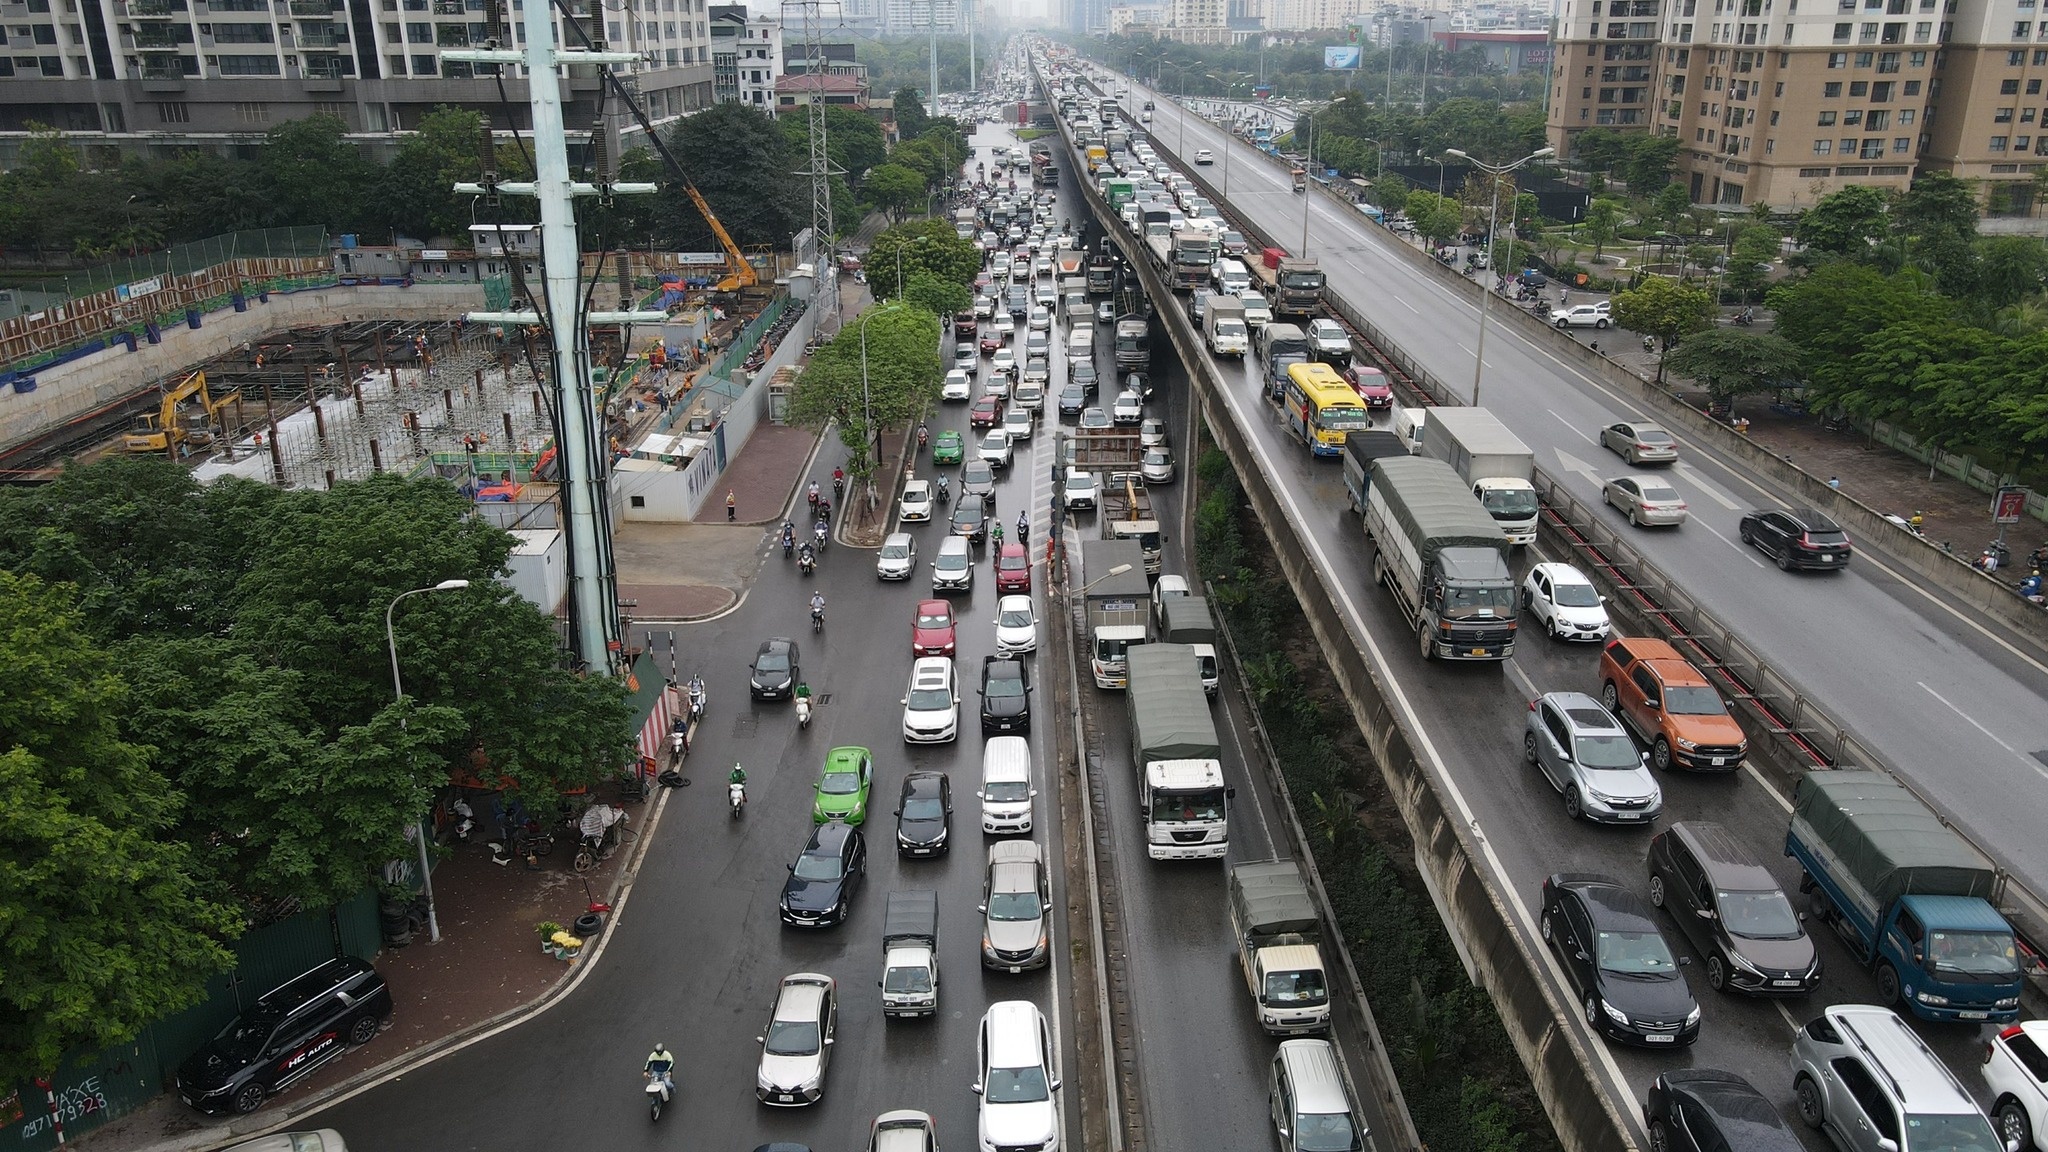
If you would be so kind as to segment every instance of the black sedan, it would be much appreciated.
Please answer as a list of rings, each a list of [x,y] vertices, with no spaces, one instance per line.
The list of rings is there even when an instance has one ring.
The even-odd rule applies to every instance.
[[[1031,723],[1029,666],[1016,656],[985,656],[983,664],[981,687],[981,726],[984,735],[1006,733],[1027,733]]]
[[[802,853],[792,865],[780,899],[780,917],[785,924],[801,927],[828,927],[844,922],[850,911],[850,902],[864,877],[866,862],[865,840],[860,830],[835,820],[816,826]]]
[[[920,771],[907,773],[904,777],[899,805],[895,812],[897,819],[897,848],[900,855],[909,857],[934,856],[947,852],[949,847],[951,800],[949,777],[941,772]]]
[[[750,689],[752,697],[757,700],[787,699],[793,695],[794,687],[800,680],[800,654],[797,642],[787,637],[772,637],[762,643],[750,668]]]
[[[1739,1075],[1711,1068],[1670,1069],[1651,1084],[1644,1111],[1653,1150],[1660,1152],[1718,1152],[1723,1149],[1738,1149],[1742,1152],[1800,1152],[1802,1144],[1778,1114],[1770,1101]]]
[[[1615,879],[1595,874],[1561,873],[1546,878],[1542,891],[1541,934],[1555,949],[1592,1029],[1615,1040],[1651,1047],[1687,1046],[1697,1039],[1701,1014],[1676,960],[1658,931],[1647,905]]]
[[[1087,405],[1088,394],[1086,388],[1079,384],[1070,382],[1062,388],[1058,398],[1058,413],[1063,418],[1076,418]]]
[[[981,544],[985,540],[987,524],[987,513],[984,505],[977,501],[962,501],[956,505],[950,517],[949,532],[954,535],[964,536],[976,545]]]

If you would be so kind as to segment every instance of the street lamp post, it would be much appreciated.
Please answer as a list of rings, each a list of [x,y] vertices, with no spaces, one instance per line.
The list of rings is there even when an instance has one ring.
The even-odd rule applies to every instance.
[[[1492,165],[1476,160],[1461,150],[1451,149],[1445,154],[1460,158],[1492,176],[1492,193],[1487,240],[1488,270],[1498,276],[1502,274],[1498,264],[1496,240],[1499,186],[1504,176],[1535,160],[1554,155],[1555,148],[1546,147],[1506,165]],[[1483,370],[1483,355],[1489,306],[1493,291],[1482,283],[1482,300],[1476,349],[1472,405],[1478,406]]]
[[[1305,187],[1303,193],[1304,206],[1302,228],[1302,240],[1299,252],[1304,258],[1309,254],[1309,239],[1310,212],[1314,196],[1312,188]],[[1306,149],[1304,160],[1305,179],[1312,178],[1313,160],[1313,138],[1315,133],[1316,121],[1311,115],[1308,119]],[[1301,125],[1301,116],[1296,119],[1297,130]]]
[[[1433,25],[1434,15],[1424,15],[1425,39],[1423,60],[1420,68],[1421,86],[1421,97],[1418,118],[1426,117],[1427,107],[1427,70],[1433,47]]]
[[[470,585],[466,579],[449,579],[432,586],[405,591],[393,598],[387,606],[386,619],[387,648],[389,655],[395,701],[402,702],[405,698],[395,644],[393,614],[398,603],[411,596],[429,593],[464,589]],[[426,900],[431,943],[439,943],[441,939],[438,923],[436,905],[432,887],[425,825],[418,827],[419,862],[423,894]]]
[[[1073,591],[1070,595],[1083,595],[1097,584],[1103,581],[1129,572],[1134,567],[1126,562],[1111,568],[1095,579],[1088,582],[1080,588]]]
[[[867,434],[863,441],[864,449],[870,453],[867,470],[868,507],[871,511],[878,499],[874,486],[874,475],[880,459],[879,431],[873,421],[866,334],[865,330],[867,322],[880,312],[893,310],[894,302],[882,308],[868,310],[862,317],[858,326],[859,330],[864,419]]]

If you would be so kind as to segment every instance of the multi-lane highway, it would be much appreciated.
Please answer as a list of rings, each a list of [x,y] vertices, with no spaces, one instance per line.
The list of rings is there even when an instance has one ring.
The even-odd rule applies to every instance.
[[[1216,363],[1228,411],[1208,418],[1233,420],[1251,433],[1258,463],[1307,537],[1324,582],[1367,640],[1396,706],[1452,788],[1451,804],[1472,823],[1490,868],[1532,942],[1541,880],[1557,871],[1608,872],[1642,891],[1648,833],[1575,824],[1565,818],[1559,798],[1519,755],[1528,699],[1550,690],[1597,691],[1597,649],[1551,643],[1529,629],[1506,667],[1424,664],[1415,657],[1410,629],[1371,579],[1370,552],[1333,462],[1315,461],[1282,427],[1253,370],[1227,358]],[[1879,568],[1881,558],[1866,557],[1842,579],[1787,576],[1764,567],[1733,541],[1736,509],[1766,497],[1743,475],[1688,444],[1689,459],[1673,477],[1687,492],[1698,522],[1643,542],[1647,552],[1742,628],[1761,649],[1797,655],[1806,680],[1826,700],[1848,699],[1919,740],[1960,726],[1981,761],[2004,740],[2026,749],[2048,742],[2039,732],[2043,683],[2040,667]],[[1822,935],[1825,984],[1807,1001],[1762,1002],[1712,994],[1694,977],[1706,1015],[1700,1042],[1682,1054],[1623,1050],[1586,1036],[1613,1097],[1630,1112],[1655,1073],[1676,1063],[1739,1070],[1792,1113],[1785,1057],[1792,1028],[1821,1003],[1873,1000],[1875,988],[1832,937]],[[1310,251],[1320,257],[1333,289],[1388,330],[1412,335],[1401,350],[1444,378],[1469,378],[1476,308],[1378,247],[1390,238],[1312,197]],[[1544,468],[1566,478],[1592,504],[1598,491],[1589,478],[1628,470],[1589,441],[1594,428],[1630,409],[1533,343],[1497,330],[1488,337],[1488,402],[1538,450]],[[1791,891],[1798,873],[1781,855],[1787,811],[1778,793],[1751,774],[1725,778],[1665,777],[1666,820],[1714,820],[1732,829]],[[2038,777],[2012,754],[2004,765],[1963,764],[1953,754],[1901,759],[1942,802],[1971,804],[1984,829],[2007,829],[2009,858],[2034,860],[2038,844],[2013,796],[2038,794]],[[1219,158],[1203,175],[1220,184],[1224,149],[1231,148],[1231,205],[1294,248],[1304,202],[1262,157],[1189,116],[1181,149],[1210,148]],[[2004,708],[2001,727],[1977,728],[1951,710],[1935,717],[1920,682],[1943,694],[1981,684]],[[1977,1031],[1967,1027],[1922,1029],[1968,1085],[1976,1086]],[[1163,95],[1151,128],[1161,152],[1175,152],[1177,118]],[[1565,1003],[1573,1002],[1554,966],[1548,973]]]

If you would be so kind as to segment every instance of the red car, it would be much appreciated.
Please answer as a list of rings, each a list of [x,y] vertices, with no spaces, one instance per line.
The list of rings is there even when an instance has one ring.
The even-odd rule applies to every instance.
[[[970,415],[971,427],[978,429],[984,429],[994,427],[1001,419],[1001,403],[998,397],[991,395],[985,395],[974,402]]]
[[[955,619],[951,605],[945,600],[932,599],[919,602],[914,619],[912,649],[912,656],[953,656],[956,648]]]
[[[1384,373],[1376,368],[1354,364],[1344,370],[1344,376],[1361,398],[1368,408],[1390,408],[1394,397],[1391,387]]]
[[[974,281],[974,288],[978,293],[986,294],[993,283],[992,275],[986,270],[977,275]]]
[[[1024,545],[1012,542],[1004,544],[995,560],[995,571],[998,594],[1029,594],[1031,590],[1031,565],[1028,551]]]
[[[979,344],[980,351],[985,354],[991,354],[1004,346],[1004,339],[992,329],[987,333],[980,337]]]

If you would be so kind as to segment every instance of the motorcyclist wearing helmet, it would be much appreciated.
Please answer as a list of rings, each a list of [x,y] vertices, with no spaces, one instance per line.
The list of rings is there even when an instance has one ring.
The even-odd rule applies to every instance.
[[[658,1079],[671,1093],[674,1088],[672,1071],[676,1062],[674,1056],[666,1049],[665,1044],[657,1042],[643,1067],[643,1076],[652,1079]]]

